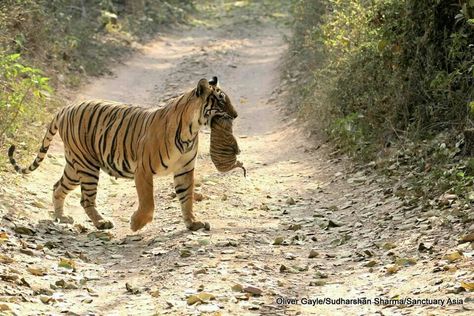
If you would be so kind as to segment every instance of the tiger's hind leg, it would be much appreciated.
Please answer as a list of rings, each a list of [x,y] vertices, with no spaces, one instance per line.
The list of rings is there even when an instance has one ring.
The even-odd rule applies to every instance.
[[[73,167],[67,162],[62,177],[57,181],[53,187],[53,196],[54,214],[54,218],[60,222],[65,223],[72,224],[74,221],[72,217],[64,215],[64,202],[67,195],[69,193],[76,187],[79,185],[79,179]]]
[[[97,166],[96,168],[83,170],[79,168],[78,172],[81,188],[81,202],[80,202],[86,213],[93,223],[96,228],[101,230],[110,229],[114,227],[113,223],[109,220],[105,219],[96,209],[96,202],[97,188],[99,177],[99,172],[100,170]]]
[[[210,230],[210,224],[206,222],[197,221],[193,213],[193,205],[194,183],[194,169],[189,170],[183,170],[177,171],[174,175],[174,179],[175,191],[178,198],[181,204],[182,215],[186,226],[189,230],[194,231],[203,228],[206,230]]]

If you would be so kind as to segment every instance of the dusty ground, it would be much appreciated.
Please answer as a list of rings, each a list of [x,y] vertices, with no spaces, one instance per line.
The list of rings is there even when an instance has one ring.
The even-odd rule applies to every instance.
[[[366,169],[357,172],[345,161],[331,154],[331,148],[317,139],[307,140],[305,130],[277,110],[284,105],[284,89],[280,87],[278,66],[286,46],[281,33],[271,21],[263,19],[258,23],[227,24],[219,28],[195,28],[163,34],[126,63],[115,68],[115,77],[96,80],[82,90],[76,98],[91,97],[153,105],[161,102],[194,85],[202,77],[219,76],[222,88],[231,96],[239,113],[235,129],[242,152],[241,159],[249,171],[246,179],[238,169],[226,174],[219,174],[210,161],[208,152],[209,132],[203,131],[197,171],[198,188],[204,199],[195,203],[195,211],[198,217],[211,223],[211,231],[188,232],[181,221],[178,201],[174,198],[171,178],[155,178],[156,213],[154,221],[134,236],[129,229],[129,217],[137,206],[133,182],[101,175],[98,203],[103,213],[114,221],[116,227],[107,233],[97,232],[88,221],[79,204],[79,191],[73,192],[67,200],[67,212],[76,219],[76,225],[59,225],[49,220],[52,207],[50,200],[52,184],[60,177],[63,164],[61,144],[57,138],[48,158],[36,172],[26,177],[15,176],[16,185],[0,188],[0,250],[0,314],[35,315],[63,314],[72,315],[185,315],[189,314],[240,315],[253,314],[280,315],[468,315],[473,313],[472,288],[474,275],[471,243],[458,243],[459,238],[467,234],[466,227],[455,221],[447,226],[437,210],[422,213],[418,208],[404,205]],[[373,304],[305,304],[304,299],[371,299]],[[457,304],[397,304],[396,299],[453,299]],[[376,298],[394,301],[377,305]],[[279,304],[281,297],[288,304]]]

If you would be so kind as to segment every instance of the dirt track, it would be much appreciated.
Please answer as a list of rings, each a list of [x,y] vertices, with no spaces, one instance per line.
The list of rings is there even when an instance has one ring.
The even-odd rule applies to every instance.
[[[239,114],[235,130],[249,176],[245,179],[239,169],[227,174],[219,174],[209,160],[209,131],[203,131],[197,169],[197,190],[204,199],[195,203],[197,218],[211,222],[211,232],[188,232],[181,221],[179,203],[173,196],[172,178],[155,178],[156,219],[138,234],[130,235],[129,218],[137,206],[133,182],[101,175],[98,199],[99,210],[114,222],[116,227],[108,233],[95,233],[79,204],[79,191],[74,191],[67,199],[66,212],[74,217],[79,226],[58,225],[47,221],[52,184],[60,177],[63,161],[61,145],[58,140],[40,169],[28,177],[18,177],[20,191],[17,198],[1,210],[4,214],[2,225],[8,233],[8,239],[0,244],[5,255],[14,258],[13,262],[0,261],[0,303],[21,315],[69,312],[70,314],[131,315],[219,313],[237,315],[252,314],[355,315],[470,314],[472,302],[448,306],[430,305],[405,306],[394,304],[374,305],[304,305],[301,298],[420,298],[467,299],[469,293],[448,294],[473,277],[472,262],[466,244],[456,246],[456,237],[439,228],[443,225],[429,214],[420,214],[400,204],[390,191],[382,188],[375,177],[362,172],[353,173],[345,162],[331,156],[329,147],[316,140],[307,141],[304,129],[278,112],[278,107],[285,106],[278,67],[286,46],[280,33],[270,21],[253,25],[238,24],[215,28],[196,28],[163,34],[123,65],[116,68],[113,77],[93,81],[80,92],[77,98],[101,98],[153,106],[195,85],[201,77],[218,76],[222,87],[232,98]],[[463,256],[450,263],[442,255],[453,253],[455,247],[465,247]],[[77,269],[57,268],[62,257],[72,259]],[[13,232],[15,226],[23,225],[33,229],[33,236]],[[277,304],[277,297],[300,299],[299,304]],[[436,254],[420,250],[419,243],[433,244]],[[34,275],[27,267],[44,269],[44,275]],[[186,302],[199,296],[206,302],[194,304]]]

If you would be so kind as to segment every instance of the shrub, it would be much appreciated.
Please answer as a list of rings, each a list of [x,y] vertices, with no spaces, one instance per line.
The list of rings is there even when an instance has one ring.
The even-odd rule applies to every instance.
[[[400,138],[425,138],[445,130],[459,130],[471,124],[468,105],[474,98],[474,2],[466,0],[431,0],[427,1],[407,0],[382,0],[364,1],[323,0],[315,1],[303,0],[296,3],[294,11],[294,40],[291,45],[293,50],[301,50],[300,55],[310,60],[304,63],[312,80],[308,81],[313,90],[302,102],[304,111],[318,114],[312,118],[323,117],[330,123],[322,126],[337,139],[341,139],[340,121],[351,121],[352,131],[362,138],[354,148],[355,153],[365,149],[378,149]],[[359,144],[372,144],[364,147]]]
[[[16,130],[22,125],[29,125],[33,120],[39,128],[46,118],[44,107],[45,96],[52,92],[50,86],[73,88],[77,86],[85,75],[100,75],[108,72],[108,66],[115,61],[118,56],[132,49],[130,44],[135,40],[139,40],[144,34],[156,32],[164,23],[172,23],[185,20],[185,14],[192,9],[192,1],[162,0],[146,1],[147,5],[141,14],[126,13],[124,0],[0,0],[0,148],[3,152],[4,136],[13,137]]]
[[[0,144],[6,133],[13,133],[17,128],[20,121],[30,120],[39,112],[43,110],[44,100],[52,91],[48,83],[49,79],[43,76],[40,70],[23,65],[20,61],[20,54],[14,54],[6,55],[0,54]]]

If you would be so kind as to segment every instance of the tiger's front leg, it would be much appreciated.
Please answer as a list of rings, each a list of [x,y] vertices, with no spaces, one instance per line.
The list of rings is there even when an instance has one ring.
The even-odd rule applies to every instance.
[[[142,171],[137,171],[135,175],[135,181],[139,202],[138,210],[134,212],[131,218],[130,227],[132,231],[136,231],[142,228],[147,224],[153,220],[154,207],[153,184],[153,174]]]
[[[194,168],[190,170],[182,170],[175,172],[174,177],[174,182],[176,194],[181,204],[181,208],[184,222],[186,226],[189,230],[194,231],[203,228],[206,230],[210,230],[210,224],[206,222],[197,221],[193,214],[193,204],[194,182]]]

